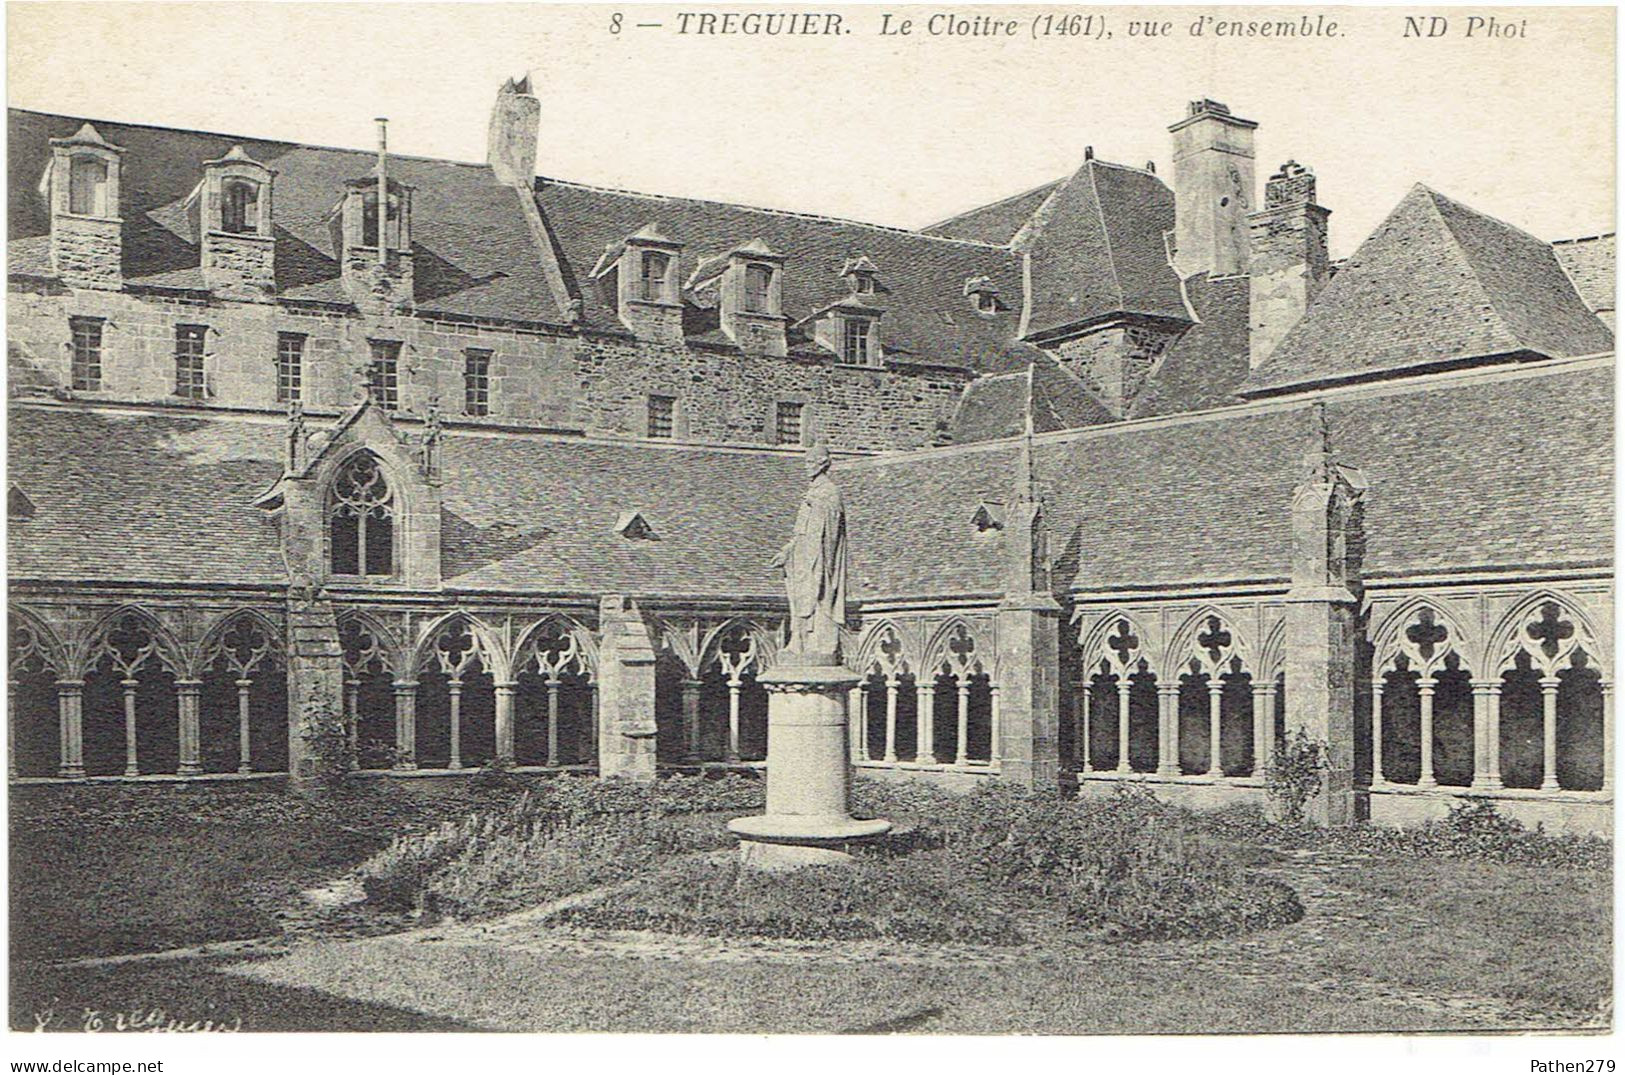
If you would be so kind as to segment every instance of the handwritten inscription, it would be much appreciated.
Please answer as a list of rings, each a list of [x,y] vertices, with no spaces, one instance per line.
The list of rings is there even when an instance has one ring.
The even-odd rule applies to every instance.
[[[33,1013],[33,1031],[76,1030],[88,1033],[232,1033],[242,1031],[242,1018],[235,1015],[225,1018],[193,1018],[174,1013],[161,1006],[137,1004],[125,1008],[109,1009],[83,1007],[76,1013],[58,1011],[55,1006]]]

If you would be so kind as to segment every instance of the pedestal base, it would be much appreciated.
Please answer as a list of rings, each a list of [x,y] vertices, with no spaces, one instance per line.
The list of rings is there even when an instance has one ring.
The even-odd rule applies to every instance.
[[[885,834],[893,827],[888,820],[854,820],[849,813],[850,766],[847,695],[860,677],[837,665],[791,664],[772,668],[758,679],[769,692],[766,814],[732,820],[728,828],[740,838],[742,861],[762,869],[786,869],[847,861],[846,845]]]

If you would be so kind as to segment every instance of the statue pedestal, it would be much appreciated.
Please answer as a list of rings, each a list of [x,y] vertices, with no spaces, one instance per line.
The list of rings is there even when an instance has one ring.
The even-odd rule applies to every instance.
[[[766,814],[730,820],[728,828],[740,838],[742,861],[761,869],[783,869],[848,860],[844,848],[851,843],[883,835],[893,827],[889,820],[855,820],[849,813],[850,766],[847,694],[861,678],[838,664],[801,663],[791,656],[793,662],[766,671],[757,680],[769,693]]]

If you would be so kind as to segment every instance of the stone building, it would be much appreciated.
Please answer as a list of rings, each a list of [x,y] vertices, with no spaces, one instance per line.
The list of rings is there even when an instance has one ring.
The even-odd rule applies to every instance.
[[[1313,172],[1290,160],[1256,187],[1256,125],[1205,99],[1172,124],[1171,186],[1156,171],[1085,157],[1074,175],[918,231],[605,189],[536,176],[539,103],[527,83],[508,83],[497,97],[481,165],[346,150],[14,111],[10,118],[10,760],[15,781],[271,780],[308,773],[332,733],[349,736],[359,770],[382,777],[455,775],[503,758],[523,770],[584,769],[643,778],[666,766],[751,765],[765,754],[765,694],[755,682],[781,645],[785,601],[771,562],[800,500],[800,446],[826,440],[847,498],[856,578],[843,655],[865,680],[851,696],[854,763],[877,775],[967,786],[992,778],[1102,790],[1132,780],[1196,805],[1259,797],[1270,753],[1291,728],[1327,742],[1332,761],[1322,821],[1416,819],[1472,795],[1558,826],[1606,827],[1612,803],[1612,235],[1549,243],[1417,185],[1345,263],[1331,263]]]

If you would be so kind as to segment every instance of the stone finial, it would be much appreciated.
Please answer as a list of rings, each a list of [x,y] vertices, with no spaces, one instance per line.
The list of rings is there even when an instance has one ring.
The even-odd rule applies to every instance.
[[[1331,482],[1333,474],[1332,449],[1324,402],[1316,400],[1311,406],[1309,413],[1309,428],[1304,457],[1304,470],[1306,483],[1323,484]]]
[[[302,472],[307,461],[309,438],[304,415],[304,406],[301,401],[295,400],[289,403],[287,416],[288,426],[286,437],[286,457],[285,464],[287,472],[296,474]]]
[[[441,475],[440,455],[443,433],[440,407],[438,397],[431,397],[427,403],[424,428],[420,449],[420,466],[425,478],[431,482],[439,482]]]

